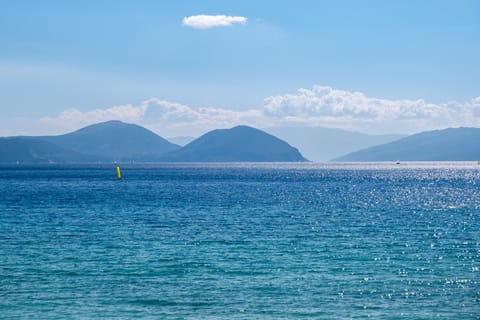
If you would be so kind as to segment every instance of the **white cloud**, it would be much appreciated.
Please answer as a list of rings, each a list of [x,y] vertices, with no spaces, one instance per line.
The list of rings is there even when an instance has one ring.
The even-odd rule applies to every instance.
[[[115,106],[105,109],[99,109],[83,112],[76,109],[69,109],[64,111],[55,117],[44,117],[38,120],[41,127],[48,127],[50,132],[55,133],[64,132],[80,128],[87,125],[110,120],[119,120],[131,123],[136,123],[147,127],[160,134],[165,136],[184,135],[198,135],[210,130],[217,128],[225,128],[241,124],[249,124],[257,126],[264,126],[269,124],[263,120],[263,111],[254,109],[238,111],[226,109],[209,107],[199,108],[193,108],[182,104],[154,98],[142,102],[138,105],[133,105]]]
[[[480,126],[480,97],[464,103],[454,102],[439,104],[428,103],[421,99],[417,100],[392,100],[367,97],[363,93],[339,90],[324,86],[315,86],[311,89],[299,89],[297,93],[267,97],[264,101],[264,109],[266,116],[278,124],[318,126],[336,127],[373,133],[399,132],[404,133],[410,133],[424,130],[454,126]]]
[[[142,104],[138,106],[129,105],[114,106],[106,109],[96,109],[84,112],[78,110],[74,108],[68,109],[62,112],[56,117],[43,117],[39,119],[40,125],[48,127],[55,132],[59,130],[70,130],[73,128],[77,128],[96,123],[111,120],[119,120],[127,122],[140,122],[146,110],[146,106]]]
[[[91,124],[109,120],[120,120],[131,123],[136,123],[147,127],[163,136],[190,135],[198,135],[216,128],[226,128],[241,124],[245,124],[262,128],[280,126],[318,126],[333,127],[370,133],[412,133],[427,130],[459,126],[480,126],[480,96],[464,103],[452,102],[438,104],[428,103],[423,100],[393,100],[368,97],[362,93],[346,91],[323,86],[315,86],[310,89],[299,89],[296,93],[266,97],[263,107],[255,109],[237,110],[209,107],[196,108],[182,104],[154,98],[144,101],[137,105],[128,104],[102,109],[96,109],[84,112],[76,109],[68,109],[54,117],[42,117],[36,124],[39,129],[52,134],[66,132]]]
[[[144,102],[147,106],[146,112],[141,122],[154,131],[168,135],[181,135],[190,134],[197,135],[216,128],[224,128],[247,123],[254,125],[261,126],[262,122],[263,114],[261,110],[251,109],[238,111],[220,108],[207,107],[199,108],[194,108],[181,104],[153,98]]]
[[[244,24],[247,22],[247,18],[242,16],[237,16],[215,15],[197,15],[193,16],[184,17],[182,21],[182,25],[198,29],[204,29],[216,27],[220,27],[231,26],[234,24]]]

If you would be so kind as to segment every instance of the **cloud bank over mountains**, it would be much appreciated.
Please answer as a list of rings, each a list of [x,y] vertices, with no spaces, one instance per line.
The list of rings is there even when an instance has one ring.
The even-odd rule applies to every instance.
[[[310,89],[299,89],[296,93],[265,97],[263,106],[257,109],[233,110],[223,108],[205,107],[197,108],[174,102],[154,98],[144,101],[137,105],[128,104],[102,109],[96,109],[84,112],[71,108],[53,117],[43,117],[37,121],[41,127],[55,128],[59,131],[64,131],[103,121],[116,119],[143,125],[163,135],[198,135],[215,128],[223,128],[241,124],[245,124],[262,128],[280,126],[325,126],[360,131],[367,133],[402,133],[406,134],[433,129],[462,126],[480,126],[480,96],[465,102],[429,103],[423,100],[393,100],[368,97],[362,93],[340,90],[325,86],[315,86]]]
[[[265,99],[264,108],[264,113],[277,123],[300,124],[311,126],[315,125],[357,130],[375,133],[408,133],[450,126],[480,126],[480,96],[464,103],[454,101],[440,104],[429,103],[421,99],[417,100],[393,100],[368,97],[362,93],[340,90],[324,86],[315,86],[311,89],[299,89],[296,93],[269,97]]]
[[[226,109],[209,107],[205,108],[193,108],[189,106],[178,103],[153,98],[144,101],[137,105],[130,105],[115,106],[105,109],[99,109],[83,112],[73,108],[64,111],[55,117],[42,117],[38,122],[43,126],[47,126],[53,128],[61,128],[65,130],[73,128],[79,128],[83,126],[109,120],[120,120],[126,122],[140,124],[162,134],[173,135],[191,134],[198,135],[215,128],[220,128],[229,127],[240,124],[249,124],[260,125],[264,119],[263,111],[254,109],[238,111]]]

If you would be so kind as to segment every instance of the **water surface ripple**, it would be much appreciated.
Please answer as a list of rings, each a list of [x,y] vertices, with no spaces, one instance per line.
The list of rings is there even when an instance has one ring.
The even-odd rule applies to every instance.
[[[8,319],[300,319],[480,319],[480,166],[471,163],[449,164],[372,164],[358,165],[272,164],[160,165],[123,167],[124,180],[116,181],[115,166],[74,166],[0,167],[0,318]]]

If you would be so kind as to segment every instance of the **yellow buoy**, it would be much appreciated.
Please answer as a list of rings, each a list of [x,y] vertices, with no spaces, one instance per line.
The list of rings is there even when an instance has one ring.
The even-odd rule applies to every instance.
[[[116,167],[117,173],[117,177],[119,180],[122,179],[121,174],[120,166],[118,166]]]

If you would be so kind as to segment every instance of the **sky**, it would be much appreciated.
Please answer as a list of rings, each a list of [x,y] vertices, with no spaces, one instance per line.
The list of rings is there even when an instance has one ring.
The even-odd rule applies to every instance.
[[[371,133],[410,133],[454,126],[480,126],[480,1],[405,0],[269,1],[236,0],[116,1],[18,1],[0,0],[0,136],[57,134],[71,131],[92,123],[115,119],[143,125],[166,137],[185,135],[197,136],[211,129],[245,124],[263,128],[285,126],[324,126]]]

